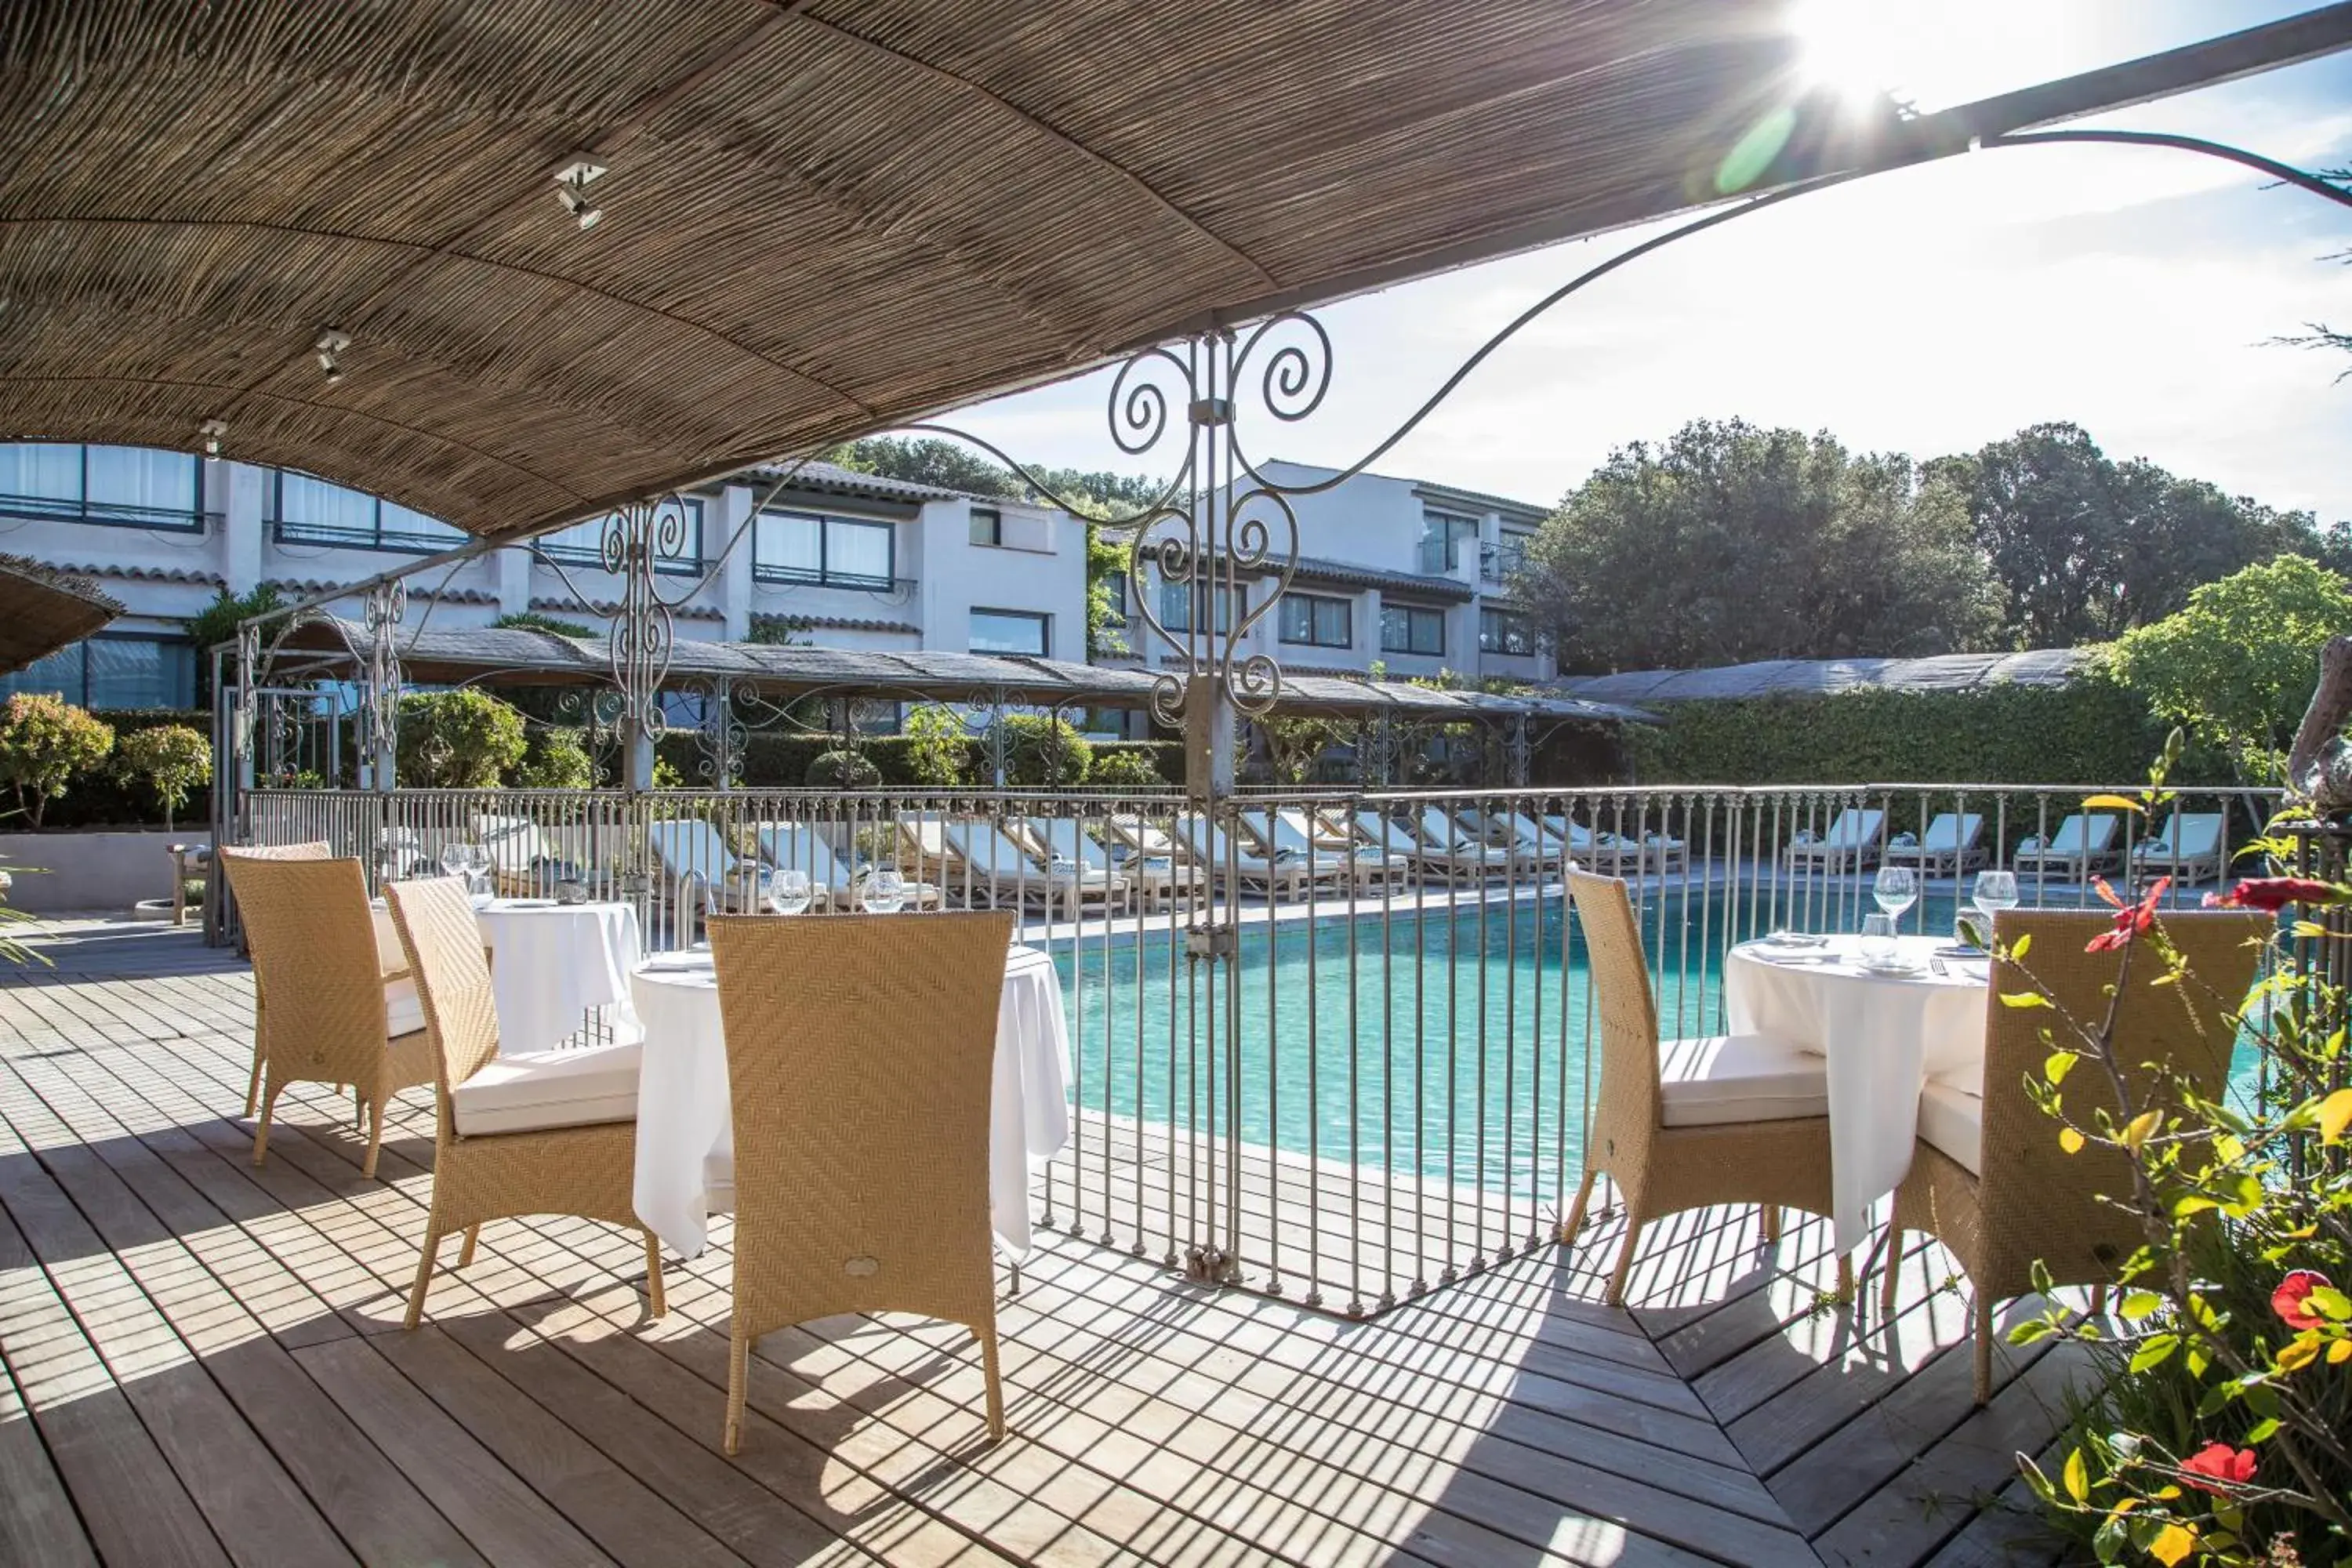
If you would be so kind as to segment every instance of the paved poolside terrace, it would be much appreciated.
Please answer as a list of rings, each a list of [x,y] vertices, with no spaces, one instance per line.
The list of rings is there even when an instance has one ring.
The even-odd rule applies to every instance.
[[[803,1563],[1969,1564],[2046,1559],[2050,1545],[2021,1505],[2012,1455],[2047,1445],[2074,1363],[2064,1350],[2000,1348],[1991,1405],[1969,1408],[1965,1301],[1936,1248],[1914,1249],[1895,1312],[1834,1299],[1822,1222],[1791,1223],[1776,1247],[1761,1247],[1751,1210],[1697,1213],[1657,1226],[1621,1310],[1599,1302],[1617,1230],[1607,1218],[1574,1247],[1517,1255],[1363,1323],[1283,1299],[1185,1283],[1154,1259],[1048,1233],[1002,1305],[1011,1440],[983,1446],[978,1363],[960,1331],[902,1317],[833,1320],[769,1337],[754,1361],[751,1426],[739,1461],[718,1451],[725,1382],[729,1229],[701,1259],[669,1267],[670,1315],[645,1321],[635,1239],[583,1221],[492,1225],[471,1268],[441,1274],[425,1329],[397,1327],[429,1194],[431,1099],[414,1090],[395,1103],[379,1182],[362,1181],[348,1103],[311,1085],[289,1091],[266,1168],[253,1168],[242,1104],[252,1007],[249,970],[184,931],[85,924],[40,943],[57,965],[0,981],[0,1563]],[[1184,1148],[1133,1138],[1136,1161],[1182,1160]],[[1327,1247],[1345,1216],[1316,1215]]]

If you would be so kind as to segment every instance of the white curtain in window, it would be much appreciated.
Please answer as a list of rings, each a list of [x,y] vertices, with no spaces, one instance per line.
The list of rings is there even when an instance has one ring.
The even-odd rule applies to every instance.
[[[463,531],[422,512],[386,500],[382,503],[380,526],[384,533],[411,536],[430,540],[446,540],[452,542],[462,542],[467,537]]]
[[[876,525],[834,521],[828,522],[826,573],[829,577],[848,577],[886,580],[892,576],[892,536],[889,525]]]
[[[375,526],[375,502],[373,497],[315,478],[289,471],[279,475],[279,520],[292,524],[372,535]]]
[[[75,502],[81,499],[81,448],[72,445],[28,443],[25,444],[0,444],[0,496]]]
[[[144,511],[163,511],[186,515],[195,510],[196,460],[192,454],[126,447],[94,445],[87,448],[87,500],[92,510],[115,508]]]
[[[819,520],[803,515],[762,511],[755,523],[755,564],[815,574],[822,565]]]

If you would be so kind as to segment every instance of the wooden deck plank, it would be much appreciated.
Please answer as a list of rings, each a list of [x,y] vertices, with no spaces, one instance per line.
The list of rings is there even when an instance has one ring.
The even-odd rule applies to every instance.
[[[89,1539],[8,1368],[0,1363],[0,1563],[77,1568],[97,1564]]]

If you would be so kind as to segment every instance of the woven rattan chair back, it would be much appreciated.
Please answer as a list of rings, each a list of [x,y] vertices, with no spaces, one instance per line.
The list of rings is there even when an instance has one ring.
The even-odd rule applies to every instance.
[[[255,1040],[245,1112],[249,1119],[257,1114],[266,1057],[265,1038],[266,1011],[261,980],[257,971],[255,977]],[[248,847],[230,852],[251,858],[313,860],[331,858],[331,845],[324,841],[310,841],[293,845]]]
[[[987,1362],[991,1432],[1001,1435],[988,1176],[990,1107],[998,1007],[1014,921],[1008,912],[919,917],[717,918],[709,925],[728,1055],[735,1146],[734,1356],[727,1435],[730,1452],[739,1439],[745,1361],[751,1341],[776,1329],[831,1315],[899,1310],[964,1323],[980,1334]]]
[[[1566,879],[1585,939],[1592,1007],[1600,1020],[1602,1073],[1591,1135],[1611,1160],[1635,1163],[1645,1159],[1660,1119],[1659,1032],[1654,994],[1637,921],[1626,881],[1570,869]]]
[[[462,880],[452,878],[427,878],[386,885],[386,898],[410,958],[436,1066],[442,1137],[450,1134],[449,1096],[499,1053],[499,1033],[491,980],[478,925]]]
[[[1996,960],[1989,995],[1979,1205],[1981,1231],[1971,1277],[1978,1289],[1999,1300],[2028,1291],[2034,1260],[2044,1262],[2056,1284],[2107,1284],[2141,1238],[2136,1219],[2105,1199],[2132,1192],[2130,1166],[2121,1152],[2092,1147],[2069,1156],[2058,1144],[2060,1127],[2030,1100],[2024,1084],[2042,1080],[2050,1052],[2070,1043],[2070,1031],[2049,1009],[2004,1005],[2001,994],[2040,992],[2068,1018],[2095,1030],[2105,1013],[2123,963],[2119,952],[2085,952],[2085,944],[2113,923],[2103,911],[2009,910],[1996,919],[1996,942],[2005,952],[2030,938],[2023,963]],[[2152,947],[2134,951],[2120,997],[2115,998],[2116,1062],[2138,1105],[2167,1102],[2166,1071],[2210,1094],[2225,1082],[2235,1039],[2237,1013],[2252,984],[2269,919],[2253,913],[2203,911],[2165,916],[2162,929],[2188,963],[2188,975],[2179,984],[2154,984],[2166,970]],[[2064,1082],[2066,1103],[2087,1126],[2096,1107],[2115,1108],[2102,1073],[2084,1060]]]
[[[349,858],[310,859],[227,849],[221,857],[251,945],[257,990],[267,996],[266,1069],[272,1081],[311,1080],[357,1084],[373,1076],[385,1046],[385,1007],[378,947],[360,861]]]

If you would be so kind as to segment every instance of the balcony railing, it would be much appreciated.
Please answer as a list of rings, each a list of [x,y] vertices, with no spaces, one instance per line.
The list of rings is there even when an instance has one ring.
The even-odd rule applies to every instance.
[[[1558,853],[1633,883],[1663,1032],[1701,1036],[1724,1026],[1723,954],[1732,943],[1783,928],[1852,931],[1874,907],[1871,869],[1892,856],[1921,865],[1923,895],[1902,918],[1912,931],[1947,932],[1979,868],[2015,868],[2027,907],[2104,907],[2089,879],[2177,878],[2171,902],[2188,908],[2228,878],[2277,803],[2265,790],[2183,791],[2152,826],[2129,813],[2082,813],[2090,787],[1862,784],[1795,788],[1294,792],[1243,795],[1204,816],[1172,793],[252,791],[237,796],[222,842],[327,841],[378,879],[433,873],[447,843],[484,842],[502,891],[546,895],[568,877],[634,904],[651,949],[687,945],[709,910],[756,908],[764,865],[798,866],[838,909],[871,868],[895,866],[932,909],[1001,907],[1023,911],[1021,941],[1047,951],[1061,969],[1076,1131],[1045,1176],[1045,1223],[1157,1258],[1229,1258],[1243,1283],[1367,1313],[1547,1244],[1577,1184],[1598,1075],[1597,1038],[1580,932],[1566,909]]]
[[[771,563],[754,563],[753,580],[764,584],[806,585],[862,592],[908,594],[917,588],[916,579],[777,564]]]
[[[1482,542],[1480,549],[1480,575],[1483,582],[1498,584],[1507,582],[1523,571],[1525,566],[1525,552],[1522,546]]]

